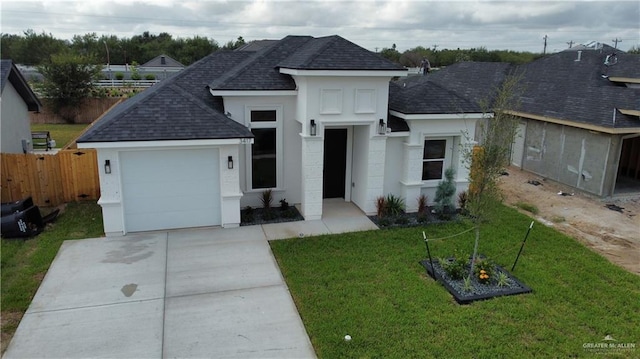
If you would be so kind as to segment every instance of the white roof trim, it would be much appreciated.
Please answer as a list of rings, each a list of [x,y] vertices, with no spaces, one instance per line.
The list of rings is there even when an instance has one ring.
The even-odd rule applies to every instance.
[[[392,115],[405,120],[436,120],[459,119],[482,119],[487,117],[487,114],[479,113],[469,113],[447,114],[406,114],[392,110],[388,112]]]
[[[267,90],[217,90],[209,89],[210,93],[214,96],[230,96],[228,97],[236,96],[240,97],[247,96],[296,96],[298,92],[295,90],[275,90],[271,91]]]
[[[252,143],[254,139],[231,138],[233,139],[210,139],[188,140],[175,140],[153,141],[129,141],[107,142],[85,142],[77,143],[78,148],[116,149],[127,148],[133,148],[184,147],[212,146],[233,145],[248,143]]]
[[[322,76],[329,77],[327,76],[344,77],[395,77],[397,76],[406,77],[408,73],[407,69],[403,70],[304,70],[284,68],[280,68],[280,73],[287,74],[294,76],[302,76],[317,77]]]

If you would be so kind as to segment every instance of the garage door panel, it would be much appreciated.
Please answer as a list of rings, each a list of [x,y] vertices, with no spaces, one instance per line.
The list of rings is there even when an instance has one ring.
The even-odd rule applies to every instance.
[[[175,196],[188,195],[200,193],[217,193],[216,189],[210,187],[214,185],[218,186],[216,179],[208,178],[198,180],[186,180],[178,185],[174,182],[162,181],[152,181],[140,183],[124,183],[129,187],[130,197],[137,198],[144,198],[157,197],[157,193],[164,193],[168,196]]]
[[[133,214],[136,213],[157,213],[179,211],[211,211],[215,209],[214,205],[219,205],[219,203],[215,203],[211,201],[203,201],[202,197],[194,195],[188,196],[183,196],[178,195],[174,196],[168,196],[160,198],[156,197],[138,198],[132,198],[127,201],[127,213]]]
[[[221,221],[219,172],[219,157],[217,149],[205,149],[189,150],[134,151],[121,153],[120,157],[122,176],[123,201],[126,231],[139,231],[219,225]]]

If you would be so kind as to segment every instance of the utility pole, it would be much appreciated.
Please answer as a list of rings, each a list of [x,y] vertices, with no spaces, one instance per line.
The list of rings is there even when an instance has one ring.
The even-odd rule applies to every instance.
[[[565,42],[569,45],[569,49],[570,47],[571,49],[574,42],[571,40],[569,42]]]
[[[103,42],[105,46],[107,57],[107,69],[109,74],[109,78],[110,80],[112,79],[111,76],[110,62],[109,51],[106,41],[103,41]]]
[[[546,54],[547,42],[548,36],[546,35],[542,38],[544,39],[544,43],[543,54]]]
[[[432,51],[436,52],[438,47],[440,46],[438,44],[434,44],[433,47],[434,50]]]
[[[614,48],[617,49],[617,44],[620,42],[622,42],[622,39],[619,39],[617,38],[611,41],[614,42]]]
[[[375,51],[377,54],[378,50],[378,47],[375,47]]]

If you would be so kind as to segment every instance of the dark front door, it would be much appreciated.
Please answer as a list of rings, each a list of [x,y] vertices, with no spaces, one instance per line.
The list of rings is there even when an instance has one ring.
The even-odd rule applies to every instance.
[[[347,135],[347,129],[326,129],[324,143],[324,159],[323,198],[344,198],[345,194]]]

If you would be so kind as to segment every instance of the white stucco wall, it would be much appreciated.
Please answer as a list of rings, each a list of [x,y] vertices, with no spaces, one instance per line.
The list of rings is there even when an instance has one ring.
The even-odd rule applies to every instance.
[[[235,121],[248,127],[250,123],[250,110],[255,109],[274,109],[281,112],[278,121],[280,121],[278,130],[281,134],[279,141],[281,141],[281,154],[278,158],[279,177],[278,188],[273,190],[274,202],[276,206],[281,199],[285,199],[291,204],[301,203],[301,141],[300,137],[301,125],[296,119],[296,96],[271,96],[265,95],[263,96],[223,96],[225,111],[230,113],[230,117]],[[240,176],[239,181],[240,187],[244,194],[241,201],[241,206],[261,207],[260,197],[263,190],[251,190],[250,180],[247,176],[251,160],[249,151],[251,144],[244,144],[240,146],[239,160]]]
[[[23,153],[23,149],[22,140],[27,141],[27,152],[32,151],[30,123],[28,109],[27,105],[11,83],[7,80],[0,99],[0,151],[3,153]]]
[[[351,154],[348,163],[346,183],[345,200],[353,202],[367,214],[375,213],[375,199],[383,194],[385,182],[386,135],[378,135],[378,124],[380,119],[387,122],[389,76],[381,74],[369,74],[362,76],[355,71],[344,76],[319,76],[293,75],[297,85],[296,119],[300,122],[302,135],[306,136],[310,135],[310,119],[314,120],[317,127],[317,137],[323,138],[325,128],[349,128],[349,136],[347,152]],[[313,159],[305,160],[305,151],[301,162],[315,163],[319,161]],[[306,191],[313,191],[309,185],[303,188],[303,199]],[[319,185],[321,190],[322,181]],[[311,192],[308,196],[313,197]]]
[[[444,116],[438,119],[436,115],[428,115],[421,119],[417,116],[407,121],[411,130],[409,136],[404,138],[402,146],[403,157],[402,161],[400,193],[396,193],[404,198],[408,212],[417,211],[417,197],[421,194],[427,195],[429,204],[433,204],[437,186],[441,180],[422,181],[423,152],[425,139],[447,139],[447,159],[445,168],[449,166],[456,170],[455,180],[458,193],[467,190],[469,182],[468,178],[469,170],[467,161],[463,153],[463,149],[472,146],[475,135],[476,121],[482,116],[480,114],[468,115]],[[386,187],[391,188],[392,183],[386,183]],[[387,177],[387,181],[392,180]]]

